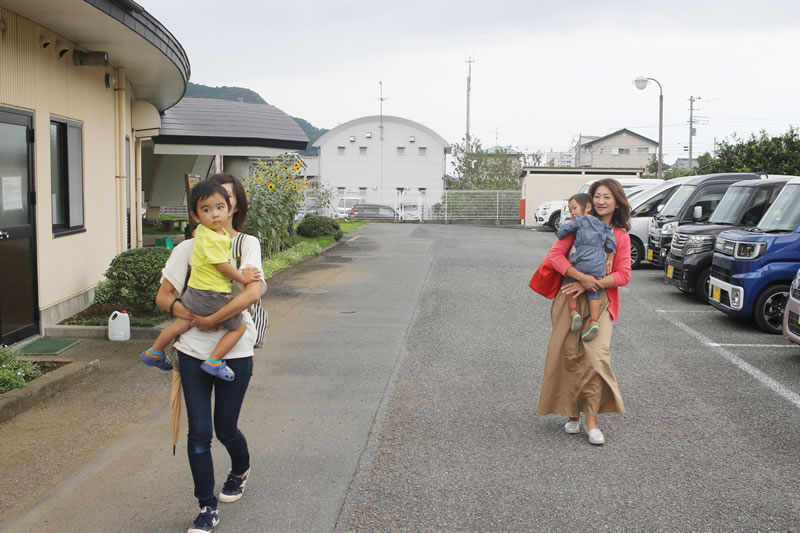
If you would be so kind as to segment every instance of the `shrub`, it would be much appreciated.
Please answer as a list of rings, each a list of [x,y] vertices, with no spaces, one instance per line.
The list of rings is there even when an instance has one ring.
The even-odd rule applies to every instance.
[[[33,378],[41,376],[41,371],[37,365],[31,361],[19,360],[14,352],[4,347],[0,346],[0,391],[5,391],[23,387],[26,382],[25,377]]]
[[[142,307],[152,310],[156,309],[155,298],[160,284],[161,272],[170,254],[169,249],[158,247],[148,247],[129,250],[117,256],[111,263],[105,274],[107,280],[100,291],[102,297],[119,302],[124,307]]]
[[[297,234],[303,237],[311,238],[331,235],[338,241],[342,238],[343,233],[338,223],[334,220],[328,217],[312,215],[306,215],[297,227]]]

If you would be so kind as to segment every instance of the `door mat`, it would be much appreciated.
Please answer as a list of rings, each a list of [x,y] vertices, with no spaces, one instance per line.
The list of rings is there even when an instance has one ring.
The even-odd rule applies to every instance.
[[[81,339],[42,338],[41,338],[21,348],[17,353],[21,355],[57,355],[81,341]]]

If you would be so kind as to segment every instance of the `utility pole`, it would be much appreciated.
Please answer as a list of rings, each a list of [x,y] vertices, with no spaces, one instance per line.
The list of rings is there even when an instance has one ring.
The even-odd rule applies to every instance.
[[[689,141],[688,145],[689,161],[689,170],[693,169],[693,160],[692,156],[693,152],[692,147],[693,139],[692,139],[696,132],[694,126],[693,105],[695,101],[701,99],[700,97],[696,97],[690,96],[689,100],[690,104],[689,127]]]
[[[468,65],[467,88],[466,103],[466,133],[465,137],[466,143],[466,152],[471,153],[470,131],[470,104],[471,82],[471,66],[474,61],[470,56],[466,62]]]
[[[382,81],[379,81],[380,90],[380,94],[379,98],[380,104],[379,127],[380,133],[380,167],[379,171],[380,179],[380,187],[379,194],[380,202],[383,203],[383,162],[384,134],[383,115],[382,108],[384,99],[382,92]]]

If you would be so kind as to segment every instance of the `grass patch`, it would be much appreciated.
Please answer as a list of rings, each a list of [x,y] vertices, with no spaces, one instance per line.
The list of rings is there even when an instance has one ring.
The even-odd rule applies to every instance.
[[[40,368],[33,361],[21,360],[17,358],[17,354],[0,345],[0,393],[23,387],[25,383],[42,375]]]
[[[277,271],[296,263],[304,258],[321,253],[322,247],[318,244],[314,242],[298,242],[296,245],[263,261],[263,265],[265,279],[268,279]]]
[[[362,220],[339,220],[339,225],[345,235],[360,228],[364,226],[366,222]]]

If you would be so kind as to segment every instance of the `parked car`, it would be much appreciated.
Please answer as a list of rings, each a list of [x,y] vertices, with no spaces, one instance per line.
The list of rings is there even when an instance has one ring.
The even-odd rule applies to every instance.
[[[756,225],[792,176],[771,176],[764,180],[749,180],[736,183],[728,189],[707,223],[682,225],[674,234],[666,261],[666,279],[684,293],[693,293],[703,302],[707,302],[709,278],[713,259],[715,238],[724,231],[731,229],[751,227]]]
[[[663,182],[639,194],[630,200],[631,204],[631,229],[629,233],[631,242],[631,258],[632,268],[637,268],[642,260],[646,257],[649,224],[652,217],[658,213],[682,184],[692,177],[682,177]]]
[[[790,290],[785,309],[783,325],[783,334],[789,340],[800,345],[800,270],[798,270],[790,287]]]
[[[420,212],[418,204],[401,204],[397,210],[399,219],[406,221],[416,220],[420,220]]]
[[[370,204],[361,203],[355,205],[350,209],[349,216],[356,219],[363,220],[397,220],[397,214],[392,207],[384,205]]]
[[[650,222],[648,233],[648,241],[647,260],[660,266],[664,265],[675,230],[680,225],[706,221],[712,214],[727,190],[733,183],[750,179],[759,179],[758,174],[746,173],[726,173],[695,176],[684,183],[681,187],[670,199],[664,207]]]
[[[338,218],[342,218],[348,216],[350,210],[354,205],[364,203],[364,198],[360,197],[343,197],[345,198],[340,198],[336,206],[336,211]]]
[[[664,183],[664,180],[656,179],[619,179],[617,180],[622,186],[630,203],[632,199],[642,191],[654,188]],[[571,215],[567,206],[568,202],[564,201],[563,205],[560,209],[561,216],[560,225],[566,224],[571,219]],[[587,192],[591,184],[595,179],[584,184],[579,192]]]
[[[710,280],[710,293],[709,302],[716,308],[730,315],[745,318],[753,318],[761,329],[769,333],[781,334],[784,317],[784,309],[789,296],[790,287],[800,266],[800,177],[788,182],[778,197],[767,211],[755,228],[730,230],[721,233],[716,240]]]

